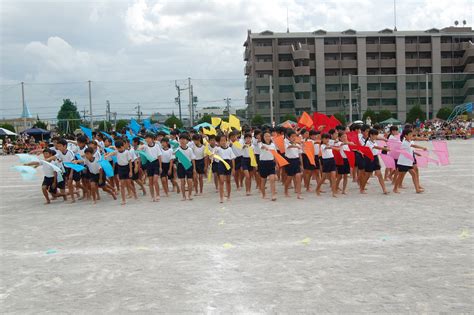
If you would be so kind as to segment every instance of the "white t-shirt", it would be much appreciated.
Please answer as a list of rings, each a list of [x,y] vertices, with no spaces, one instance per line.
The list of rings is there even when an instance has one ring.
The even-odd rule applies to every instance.
[[[402,154],[400,154],[398,158],[397,164],[405,166],[413,166],[413,161]],[[413,156],[413,149],[411,146],[412,143],[411,142],[404,139],[401,145],[400,150],[403,150],[407,152],[412,156]]]
[[[132,159],[132,157],[129,151],[130,150],[125,150],[122,152],[116,151],[117,162],[119,166],[125,166],[129,164],[129,163]]]
[[[276,147],[274,143],[267,144],[261,143],[260,144],[260,150],[261,148],[260,159],[262,161],[270,161],[274,160],[274,158],[273,154],[269,151],[267,150],[272,150],[276,151]]]
[[[65,150],[67,151],[64,153],[58,150],[56,152],[56,156],[62,163],[67,162],[72,162],[75,158],[75,156],[73,152],[69,150]]]
[[[172,149],[168,148],[167,150],[164,149],[163,148],[161,157],[162,163],[170,163],[171,160],[174,160],[174,154]]]
[[[130,147],[129,151],[133,162],[138,158],[137,154],[134,148],[132,147]]]
[[[97,162],[99,161],[95,156],[93,161],[89,161],[88,159],[84,159],[84,163],[87,167],[90,173],[95,174],[99,174],[101,167],[99,163]]]
[[[157,159],[162,154],[160,146],[156,143],[155,142],[153,146],[149,146],[148,144],[145,144],[144,148],[145,152],[149,154],[152,158]]]
[[[260,146],[260,142],[255,138],[252,139],[252,144],[254,152],[257,155],[259,155],[261,152]]]
[[[188,147],[184,149],[180,146],[177,150],[182,152],[190,161],[195,160],[196,158],[194,154],[193,149],[188,146]]]
[[[45,163],[42,163],[42,169],[44,176],[50,178],[54,177],[55,170],[49,165]]]
[[[206,146],[202,145],[199,147],[195,145],[192,148],[196,160],[200,160],[204,158],[204,153],[205,147]]]
[[[285,156],[290,159],[295,159],[299,158],[301,153],[302,153],[301,147],[299,144],[288,142],[289,143],[285,143]],[[289,148],[289,146],[298,146],[298,148]]]
[[[379,154],[379,150],[375,148],[376,144],[376,142],[375,142],[370,139],[368,139],[365,145],[365,146],[370,148],[371,150],[373,155],[375,156]]]
[[[237,148],[234,144],[233,146],[232,144],[231,149],[233,152],[235,156],[235,157],[239,157],[243,155],[243,150],[239,148]],[[243,147],[243,145],[241,141],[237,140],[235,141],[239,142],[242,147]]]
[[[225,160],[232,160],[236,158],[236,156],[233,150],[233,146],[231,149],[231,147],[223,148],[219,147],[217,150],[217,155],[218,155]]]
[[[243,148],[242,149],[242,156],[246,158],[250,158],[249,149],[251,146],[253,150],[253,148],[252,144],[248,145],[244,144]],[[255,155],[255,152],[254,153]]]
[[[323,159],[327,159],[334,158],[333,151],[332,153],[332,149],[325,149],[331,146],[325,144],[321,144],[322,156]]]

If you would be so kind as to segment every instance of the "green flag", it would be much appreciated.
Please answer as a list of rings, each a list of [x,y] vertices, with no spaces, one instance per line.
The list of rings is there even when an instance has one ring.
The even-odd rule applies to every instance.
[[[178,150],[175,151],[175,155],[179,162],[179,163],[183,165],[183,166],[186,170],[190,168],[192,166],[192,162],[189,159],[182,151],[178,149]]]

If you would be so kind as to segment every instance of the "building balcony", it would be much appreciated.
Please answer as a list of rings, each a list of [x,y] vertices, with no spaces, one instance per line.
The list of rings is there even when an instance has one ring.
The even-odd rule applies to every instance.
[[[292,92],[280,92],[279,95],[279,100],[282,101],[293,101],[294,99],[294,93]]]
[[[357,68],[357,60],[341,60],[340,64],[342,68],[353,69]]]
[[[311,92],[311,86],[309,82],[307,83],[295,83],[294,86],[294,91],[297,92]]]
[[[379,83],[380,81],[380,76],[368,76],[367,79],[367,83]]]
[[[405,66],[408,67],[418,67],[418,60],[420,59],[405,59]]]
[[[291,61],[279,61],[278,66],[280,70],[292,70],[293,66],[293,62]]]
[[[415,43],[409,43],[405,44],[405,51],[408,52],[416,52],[417,50],[417,44]]]
[[[245,100],[246,104],[250,105],[251,103],[252,105],[252,96],[248,95],[245,97]]]
[[[453,49],[452,43],[441,43],[441,51],[452,51]]]
[[[385,68],[395,68],[396,66],[396,59],[381,59],[380,62],[380,67]]]
[[[421,94],[420,93],[421,90],[415,89],[411,90],[406,90],[406,97],[410,97],[412,98],[416,97],[420,97]]]
[[[248,61],[250,57],[250,50],[247,48],[246,48],[243,53],[243,57],[244,61]]]
[[[326,76],[325,79],[325,83],[328,84],[336,84],[340,83],[340,76]]]
[[[368,90],[367,93],[367,97],[370,98],[380,98],[381,96],[381,94],[379,90]]]
[[[462,89],[462,95],[466,95],[469,89],[474,88],[474,79],[467,79]]]
[[[369,68],[379,68],[380,64],[379,66],[379,59],[367,59],[366,62],[366,67]]]
[[[464,69],[464,72],[468,73],[469,72],[474,72],[474,63],[470,63],[466,65]]]
[[[245,83],[245,89],[247,90],[251,89],[252,85],[252,81],[247,77]]]
[[[341,92],[339,91],[334,91],[332,92],[325,92],[326,101],[327,100],[337,100],[343,97],[341,97]]]
[[[432,60],[430,59],[419,59],[419,66],[422,67],[431,67],[432,65]]]
[[[324,52],[327,53],[335,53],[339,52],[339,45],[324,45]]]
[[[294,78],[292,77],[279,77],[278,80],[278,84],[281,85],[293,85],[294,83]]]
[[[418,50],[421,51],[430,51],[432,50],[431,43],[419,43],[418,46]]]
[[[311,100],[309,99],[295,99],[294,102],[295,108],[311,108]]]
[[[369,52],[378,52],[379,50],[379,45],[377,44],[367,44],[366,47],[366,51]]]
[[[271,62],[266,62],[258,61],[260,62],[255,62],[255,70],[258,71],[268,71],[273,70],[273,63]]]
[[[344,53],[346,52],[349,53],[353,53],[357,52],[357,45],[355,44],[342,44],[340,47],[340,51]]]
[[[468,59],[472,57],[474,57],[474,49],[473,47],[466,49],[462,58],[459,63],[461,65],[466,64]]]
[[[293,59],[296,60],[305,59],[309,59],[310,54],[309,51],[310,50],[304,50],[300,49],[302,50],[294,50],[292,51]]]
[[[244,67],[244,73],[245,75],[249,75],[251,72],[251,66],[248,62]]]
[[[395,52],[396,50],[396,44],[380,44],[380,51],[383,52]]]
[[[382,75],[384,76],[380,76],[380,82],[383,83],[395,83],[397,82],[397,78],[396,75]]]
[[[257,86],[269,86],[270,82],[269,84],[269,77],[267,76],[263,78],[255,78],[256,87]]]
[[[328,69],[339,69],[340,67],[340,65],[339,60],[325,60],[325,68]]]
[[[279,45],[278,48],[278,53],[281,54],[287,54],[291,53],[291,46],[289,45]]]
[[[308,66],[301,66],[297,67],[293,67],[293,72],[294,76],[301,76],[310,75],[310,67]]]
[[[255,55],[271,55],[273,53],[272,46],[253,46],[254,54]]]
[[[263,94],[261,94],[257,93],[255,97],[255,99],[257,102],[266,101],[270,101],[270,95],[269,93]]]
[[[380,92],[381,98],[397,98],[397,91],[395,90],[381,90]]]

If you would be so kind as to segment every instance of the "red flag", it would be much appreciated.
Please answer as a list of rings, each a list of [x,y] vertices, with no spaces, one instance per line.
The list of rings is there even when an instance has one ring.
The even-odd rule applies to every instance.
[[[351,131],[346,133],[349,142],[355,143],[353,144],[357,145],[360,145],[358,134],[358,132],[356,131]]]
[[[326,115],[316,112],[314,112],[313,115],[313,124],[315,128],[316,129],[321,126],[324,126],[328,124],[328,118]]]
[[[347,157],[350,167],[353,168],[355,165],[355,155],[353,151],[344,151]]]
[[[365,146],[357,145],[349,145],[349,147],[351,150],[355,150],[359,151],[365,156],[366,156],[372,161],[374,160],[374,156],[370,148]]]
[[[311,117],[308,113],[304,112],[303,113],[299,120],[298,119],[298,123],[300,126],[309,128],[313,126],[313,121]]]
[[[332,127],[334,128],[339,125],[342,125],[340,121],[333,115],[328,119],[332,122]]]
[[[332,149],[336,165],[343,165],[344,163],[343,158],[339,150],[340,149]]]

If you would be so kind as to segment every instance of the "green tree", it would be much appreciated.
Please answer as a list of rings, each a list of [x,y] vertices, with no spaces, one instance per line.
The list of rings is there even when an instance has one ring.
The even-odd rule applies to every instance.
[[[297,122],[297,119],[295,115],[291,114],[285,114],[282,118],[281,122],[286,122],[284,121],[290,120],[296,122]]]
[[[74,104],[70,99],[64,99],[63,104],[60,109],[57,115],[58,123],[58,129],[63,133],[67,132],[71,132],[78,128],[80,124],[80,118],[81,118],[76,106]]]
[[[364,123],[368,117],[370,117],[372,122],[373,123],[377,122],[377,115],[374,110],[368,109],[364,112],[362,119]]]
[[[206,122],[210,124],[211,124],[211,118],[213,118],[209,115],[203,115],[201,119],[196,123],[199,124]]]
[[[420,105],[418,104],[417,104],[411,108],[407,114],[406,118],[406,122],[411,123],[415,122],[416,120],[417,119],[424,120],[426,116],[425,112],[422,110]]]
[[[334,116],[344,127],[346,124],[346,119],[344,114],[342,113],[338,113],[334,114]]]
[[[126,128],[129,123],[129,121],[124,119],[121,119],[116,122],[116,129],[117,131],[121,131],[122,129]]]
[[[264,124],[265,122],[264,118],[260,115],[256,114],[258,115],[256,115],[252,118],[251,123],[254,126],[260,126]]]
[[[104,120],[100,122],[98,126],[98,130],[108,132],[112,130],[112,123],[109,122],[105,120]]]
[[[13,132],[16,132],[14,126],[10,124],[6,123],[2,123],[4,124],[0,124],[0,128],[3,128]]]
[[[440,119],[447,120],[451,114],[453,110],[452,108],[448,107],[443,107],[439,109],[436,115],[436,117]]]
[[[391,111],[387,110],[382,110],[376,115],[377,121],[377,122],[381,122],[390,118],[392,118],[392,114]]]
[[[180,120],[174,115],[171,115],[164,123],[165,125],[171,128],[174,128],[174,125],[176,125],[176,128],[182,128],[183,126],[183,122]]]

